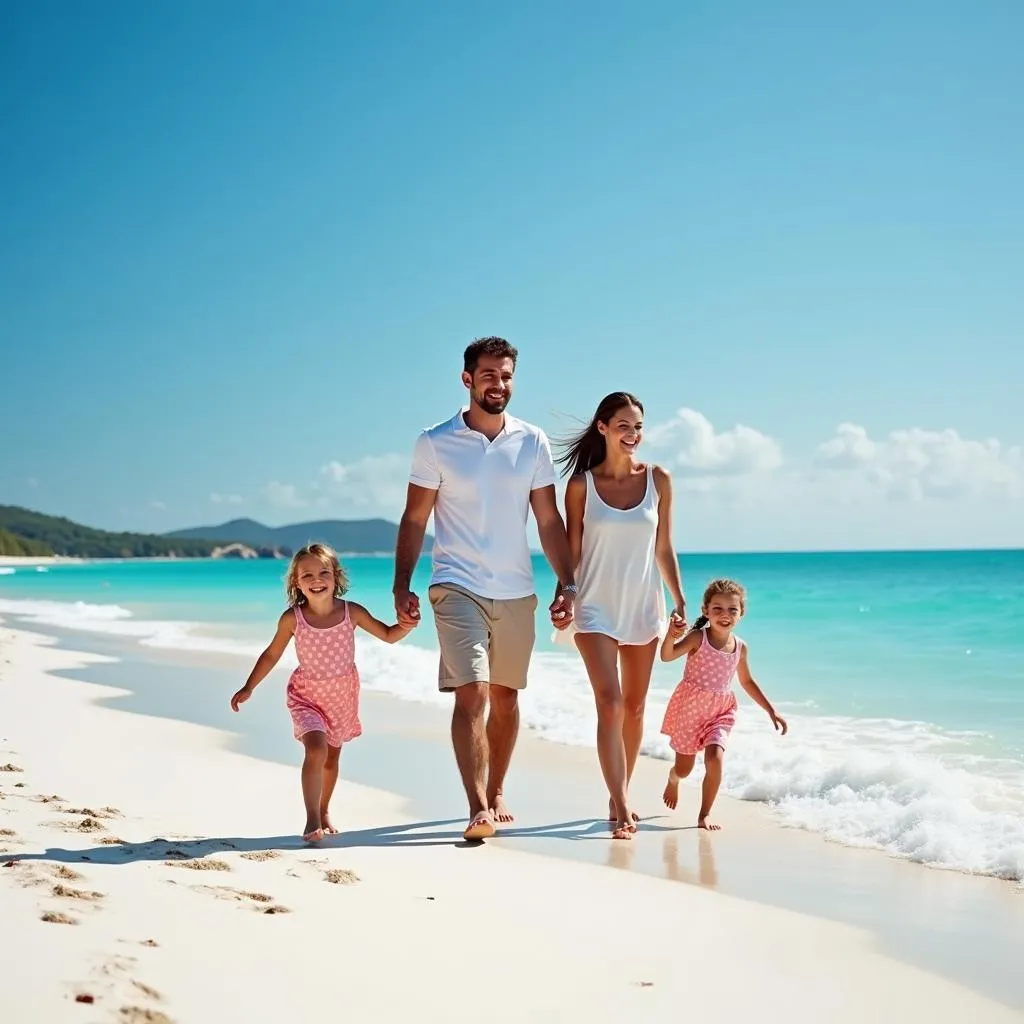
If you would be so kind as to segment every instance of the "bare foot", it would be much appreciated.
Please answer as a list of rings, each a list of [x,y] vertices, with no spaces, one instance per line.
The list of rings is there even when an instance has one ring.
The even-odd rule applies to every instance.
[[[320,813],[320,821],[323,832],[326,835],[334,835],[339,834],[339,830],[331,824],[329,813],[326,809],[322,809]]]
[[[675,810],[678,802],[678,791],[679,779],[674,772],[670,772],[666,786],[663,795],[663,802],[670,810]]]
[[[705,829],[709,831],[716,831],[721,829],[721,826],[716,823],[712,823],[708,821],[708,816],[705,815],[698,818],[698,823],[697,827],[700,829]]]
[[[614,807],[614,801],[610,799],[609,804],[608,816],[607,820],[613,822],[617,820],[617,818]],[[634,811],[629,812],[633,821],[636,822],[640,821],[639,815]]]
[[[509,823],[514,821],[514,817],[504,800],[503,795],[499,793],[490,802],[490,810],[494,820],[499,823]]]
[[[464,832],[464,839],[469,840],[481,840],[493,836],[496,830],[490,810],[482,810],[475,815]]]
[[[318,842],[323,839],[324,831],[320,817],[318,816],[309,816],[303,830],[302,837],[305,842]]]
[[[612,834],[612,839],[623,840],[632,840],[633,836],[636,831],[636,824],[628,814],[625,818],[617,818],[614,823],[614,828]]]

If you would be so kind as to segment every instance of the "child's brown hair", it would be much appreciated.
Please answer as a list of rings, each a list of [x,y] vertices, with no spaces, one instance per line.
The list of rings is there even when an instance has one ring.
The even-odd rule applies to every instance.
[[[302,548],[294,554],[287,573],[285,583],[288,602],[290,607],[305,604],[306,600],[298,586],[298,566],[301,560],[309,556],[316,557],[326,566],[330,567],[333,571],[335,585],[334,596],[339,599],[348,589],[349,585],[348,577],[335,552],[330,546],[320,543],[312,543]]]

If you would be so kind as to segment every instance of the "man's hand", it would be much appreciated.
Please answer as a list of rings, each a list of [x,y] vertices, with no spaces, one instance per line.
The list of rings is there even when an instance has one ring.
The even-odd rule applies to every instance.
[[[420,609],[418,596],[414,593],[407,589],[400,589],[395,591],[395,610],[399,624],[408,629],[414,629],[420,622]]]
[[[551,620],[554,627],[559,630],[567,629],[573,619],[573,610],[575,594],[559,590],[549,608]]]

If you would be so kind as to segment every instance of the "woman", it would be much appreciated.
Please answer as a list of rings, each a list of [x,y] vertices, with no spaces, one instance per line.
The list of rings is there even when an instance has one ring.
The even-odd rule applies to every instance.
[[[570,632],[585,664],[594,692],[598,716],[597,743],[599,760],[610,795],[609,821],[614,821],[613,838],[632,839],[638,818],[628,807],[628,786],[641,746],[645,704],[658,642],[667,627],[663,580],[675,603],[674,619],[686,623],[680,570],[671,538],[671,479],[665,469],[638,461],[635,454],[641,442],[644,410],[639,398],[622,391],[605,396],[585,431],[560,443],[557,461],[570,476],[565,498],[568,537],[579,588]]]

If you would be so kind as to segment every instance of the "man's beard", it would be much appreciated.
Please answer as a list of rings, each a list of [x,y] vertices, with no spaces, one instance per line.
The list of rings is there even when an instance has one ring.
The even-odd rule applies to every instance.
[[[504,396],[500,399],[496,400],[492,400],[487,398],[482,394],[474,397],[476,404],[486,413],[490,415],[497,415],[503,413],[508,403],[510,396]]]

